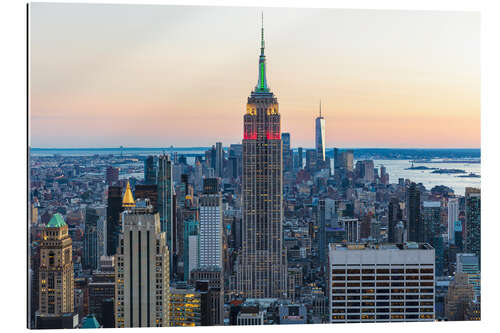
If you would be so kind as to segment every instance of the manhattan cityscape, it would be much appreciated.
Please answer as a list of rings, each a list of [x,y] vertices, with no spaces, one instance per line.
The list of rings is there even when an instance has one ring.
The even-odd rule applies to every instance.
[[[426,112],[416,114],[423,125],[421,130],[395,128],[378,132],[345,129],[340,102],[326,96],[311,100],[304,122],[289,118],[281,100],[297,96],[280,93],[282,87],[273,84],[272,65],[281,59],[270,59],[273,42],[266,24],[280,11],[254,10],[248,15],[256,21],[252,53],[233,55],[248,58],[253,74],[241,79],[248,88],[246,95],[238,95],[239,105],[230,105],[239,116],[235,123],[218,124],[217,117],[229,117],[215,105],[205,106],[213,124],[193,116],[185,126],[178,112],[161,111],[170,127],[169,140],[154,141],[155,123],[147,119],[150,111],[134,112],[141,134],[126,136],[114,132],[113,127],[129,116],[126,111],[113,113],[117,123],[95,118],[95,125],[79,114],[78,105],[64,116],[51,114],[45,117],[74,127],[75,134],[58,132],[62,125],[46,126],[44,115],[47,105],[57,105],[57,98],[38,98],[36,94],[49,91],[50,85],[37,86],[31,114],[32,128],[28,164],[28,328],[39,329],[312,324],[471,321],[481,320],[481,150],[479,141],[450,142],[476,136],[475,121],[457,127],[449,116],[451,135]],[[181,139],[186,135],[201,138],[198,145]],[[457,113],[471,113],[470,120],[479,115],[479,107]],[[89,134],[88,145],[78,132],[81,125]],[[218,133],[214,142],[207,140],[205,130]],[[343,138],[341,145],[327,138],[340,134]],[[202,90],[219,88],[191,82]],[[287,81],[301,80],[300,76],[289,74]],[[57,92],[75,88],[73,81]],[[230,51],[229,45],[217,45],[225,53]],[[234,127],[239,135],[234,141],[230,136]],[[153,99],[177,99],[168,94]],[[104,121],[108,125],[102,133],[98,129]],[[90,143],[97,136],[102,144]],[[431,135],[435,125],[440,135]],[[125,143],[116,145],[114,141],[117,137]],[[41,6],[37,15],[50,8]],[[44,75],[40,69],[34,80]],[[179,86],[186,79],[177,77]],[[181,99],[188,106],[192,101]]]

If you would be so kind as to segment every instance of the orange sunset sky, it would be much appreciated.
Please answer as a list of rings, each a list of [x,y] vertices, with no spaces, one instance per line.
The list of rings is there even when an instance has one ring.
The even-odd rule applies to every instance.
[[[480,15],[474,12],[446,12],[268,8],[190,7],[159,5],[125,5],[32,3],[30,7],[30,141],[31,147],[133,147],[208,146],[220,140],[225,145],[241,142],[243,116],[248,95],[257,83],[260,40],[260,12],[264,13],[268,81],[279,102],[283,132],[290,132],[293,147],[314,145],[314,119],[318,114],[320,98],[326,123],[326,147],[357,147],[480,148]]]

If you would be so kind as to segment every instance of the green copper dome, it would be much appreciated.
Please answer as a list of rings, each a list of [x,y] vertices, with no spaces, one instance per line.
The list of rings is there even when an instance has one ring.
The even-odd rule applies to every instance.
[[[54,214],[49,222],[46,227],[51,228],[56,228],[65,226],[66,224],[61,214],[57,213],[55,214]]]

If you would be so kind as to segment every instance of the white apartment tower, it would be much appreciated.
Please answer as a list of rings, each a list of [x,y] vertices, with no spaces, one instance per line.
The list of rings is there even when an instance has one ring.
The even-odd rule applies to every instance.
[[[329,248],[329,323],[371,322],[434,321],[434,269],[435,258],[434,249],[429,245],[424,243],[384,244],[373,245],[365,244],[356,244],[348,245],[330,243]]]
[[[149,200],[134,202],[128,183],[127,188],[123,201],[124,212],[122,214],[122,230],[116,255],[115,276],[115,327],[161,327],[169,325],[169,253],[165,232],[161,232],[160,217],[158,213],[153,213],[153,207],[149,204]]]
[[[222,269],[222,230],[223,226],[222,219],[222,200],[220,192],[218,190],[218,180],[215,178],[204,178],[203,193],[200,198],[200,212],[199,247],[199,267],[203,269],[212,268]]]

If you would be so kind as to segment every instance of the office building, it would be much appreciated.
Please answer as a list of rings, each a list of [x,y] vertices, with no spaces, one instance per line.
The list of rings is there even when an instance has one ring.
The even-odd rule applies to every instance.
[[[306,170],[309,170],[307,171],[312,172],[316,171],[317,165],[317,154],[316,150],[308,149],[310,150],[306,150]]]
[[[199,268],[199,256],[200,252],[199,250],[200,246],[199,241],[200,241],[199,228],[199,222],[193,219],[184,221],[183,238],[183,250],[182,254],[183,272],[184,281],[188,281],[192,270]]]
[[[111,167],[113,166],[108,166],[106,169],[106,184],[108,185],[112,185],[119,181],[119,168]]]
[[[148,199],[153,208],[154,212],[158,212],[158,188],[157,184],[143,185],[145,184],[139,184],[135,186],[135,188],[134,195],[135,199],[142,199],[140,200]]]
[[[264,325],[264,317],[265,311],[261,310],[257,304],[253,306],[243,306],[237,315],[237,321],[236,325]]]
[[[191,283],[195,285],[199,282],[205,282],[209,283],[205,289],[210,291],[210,303],[209,301],[210,314],[208,319],[210,323],[209,325],[223,325],[224,319],[224,275],[222,269],[212,268],[199,268],[191,271]]]
[[[390,199],[388,207],[388,242],[391,243],[396,243],[396,239],[395,234],[397,225],[403,218],[402,214],[403,214],[400,204],[399,200],[394,197]]]
[[[105,249],[106,235],[104,211],[104,207],[86,207],[85,212],[85,222],[84,241],[82,261],[82,267],[85,269],[89,269],[94,270],[98,269],[100,257],[105,255]]]
[[[325,134],[325,120],[322,116],[321,103],[320,101],[319,111],[319,115],[315,120],[315,141],[316,155],[318,160],[322,162],[326,161],[326,157],[325,153],[326,151]]]
[[[321,266],[326,267],[327,261],[327,254],[328,248],[327,250],[326,235],[326,203],[325,199],[320,199],[318,203],[317,212],[317,224],[319,228],[319,250],[318,248],[320,262]]]
[[[118,246],[118,239],[121,232],[121,217],[122,207],[121,203],[122,199],[122,190],[121,186],[109,186],[108,189],[107,207],[106,214],[106,254],[110,256],[114,255]]]
[[[292,170],[293,162],[293,153],[291,149],[291,146],[290,133],[283,133],[281,134],[282,144],[282,151],[283,157],[282,155],[283,165],[283,172],[291,171]]]
[[[357,244],[349,245],[331,243],[329,247],[329,305],[329,322],[334,323],[367,322],[422,321],[434,321],[434,249],[425,243],[385,244],[374,245],[364,244]]]
[[[215,161],[215,171],[216,177],[223,178],[224,158],[224,151],[221,142],[217,142],[216,145],[215,154],[216,152]]]
[[[155,156],[149,156],[145,159],[144,164],[144,184],[149,185],[153,185],[157,183],[157,160]]]
[[[127,189],[123,198],[124,211],[122,215],[123,225],[123,232],[120,236],[119,247],[116,257],[115,270],[116,277],[115,294],[115,327],[158,327],[169,326],[169,283],[170,279],[169,264],[169,251],[166,241],[165,233],[161,231],[161,226],[159,214],[153,212],[153,208],[146,199],[135,202],[130,188],[127,183]]]
[[[462,273],[467,274],[468,279],[469,283],[473,286],[475,297],[476,298],[480,297],[480,279],[481,273],[480,275],[479,258],[475,254],[465,253],[457,253],[456,258],[456,273]]]
[[[408,235],[408,241],[422,242],[424,238],[424,230],[423,225],[421,221],[420,198],[420,190],[415,183],[412,182],[406,189],[406,209],[407,223],[406,223]]]
[[[474,290],[472,284],[469,283],[469,279],[466,273],[456,273],[453,280],[448,287],[448,291],[445,297],[445,316],[448,321],[460,321],[465,320],[467,311],[469,305],[474,299]]]
[[[297,167],[298,169],[302,169],[303,167],[303,149],[304,148],[300,147],[298,149],[298,163]]]
[[[40,245],[39,290],[39,309],[36,316],[36,328],[40,329],[51,328],[75,328],[78,323],[78,315],[74,313],[74,270],[72,258],[72,240],[69,235],[68,231],[68,227],[61,214],[55,213],[42,231],[42,237]]]
[[[170,317],[170,326],[201,326],[202,309],[201,302],[201,293],[192,288],[170,288],[170,301],[169,305]]]
[[[447,214],[448,238],[449,244],[451,244],[455,245],[455,232],[454,228],[456,220],[457,221],[459,221],[459,207],[458,198],[450,198],[448,201],[448,216]]]
[[[360,222],[358,219],[354,218],[348,218],[340,217],[338,223],[339,221],[339,225],[343,228],[345,232],[345,236],[344,240],[348,243],[357,243],[361,240],[360,233]]]
[[[244,118],[242,193],[242,247],[237,275],[237,288],[239,293],[245,297],[265,298],[270,297],[280,297],[285,294],[287,289],[286,268],[286,253],[282,245],[282,221],[283,217],[282,198],[283,193],[282,180],[282,145],[280,131],[281,124],[277,98],[271,91],[268,85],[266,75],[266,58],[264,52],[264,30],[262,26],[261,51],[259,62],[259,76],[258,83],[248,99],[246,112]]]
[[[114,266],[111,265],[112,271],[100,271],[96,272],[92,275],[91,280],[88,284],[88,298],[89,302],[88,307],[90,314],[94,314],[97,320],[105,327],[115,327],[114,322],[108,325],[108,323],[104,326],[105,318],[105,303],[110,299],[114,298],[115,294],[115,277]]]
[[[361,161],[357,161],[356,164],[356,170],[357,178],[362,181],[365,182],[374,182],[375,179],[374,164],[373,160],[363,160]]]
[[[465,213],[466,217],[465,240],[466,244],[465,245],[466,252],[475,254],[479,260],[479,264],[481,264],[480,249],[481,251],[481,194],[480,189],[467,187],[465,193]]]
[[[165,232],[167,244],[171,256],[170,263],[172,266],[172,256],[176,249],[174,247],[174,233],[173,228],[174,224],[173,221],[174,217],[173,192],[172,167],[172,163],[168,155],[160,155],[158,161],[158,175],[157,179],[158,201],[158,210],[160,218],[161,231]]]

